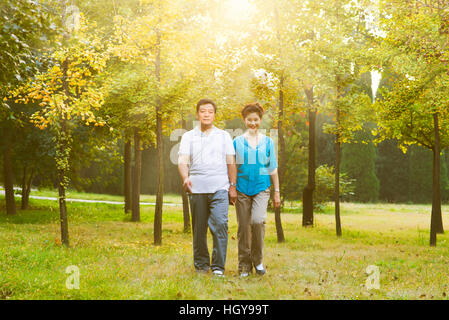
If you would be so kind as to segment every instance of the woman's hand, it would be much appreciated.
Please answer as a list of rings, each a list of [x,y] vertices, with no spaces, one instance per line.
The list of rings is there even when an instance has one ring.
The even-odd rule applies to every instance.
[[[281,202],[280,193],[279,191],[275,191],[274,194],[274,201],[273,199],[274,207],[276,208],[280,207]]]
[[[237,195],[236,186],[234,185],[229,187],[229,201],[231,205],[235,205],[235,203],[237,199]]]

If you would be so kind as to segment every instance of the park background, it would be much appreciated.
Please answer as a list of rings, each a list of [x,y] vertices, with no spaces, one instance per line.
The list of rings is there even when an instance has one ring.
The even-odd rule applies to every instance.
[[[447,236],[444,232],[449,198],[449,164],[448,51],[449,1],[342,0],[322,1],[281,0],[215,1],[138,0],[58,1],[6,0],[1,3],[0,144],[0,163],[1,257],[0,298],[113,298],[167,298],[171,299],[230,298],[324,298],[447,298]],[[283,204],[280,210],[269,209],[266,249],[268,277],[245,282],[236,276],[236,225],[234,208],[230,207],[229,277],[203,291],[210,278],[198,278],[192,272],[190,222],[187,197],[182,191],[176,164],[170,158],[180,138],[179,129],[190,130],[195,122],[195,103],[206,96],[218,103],[216,127],[230,130],[245,129],[239,112],[245,103],[259,101],[266,110],[262,128],[275,133]],[[65,285],[65,266],[80,264],[82,288],[70,291]],[[371,265],[380,267],[380,288],[366,289],[366,268]],[[77,202],[70,199],[109,201],[116,203]]]

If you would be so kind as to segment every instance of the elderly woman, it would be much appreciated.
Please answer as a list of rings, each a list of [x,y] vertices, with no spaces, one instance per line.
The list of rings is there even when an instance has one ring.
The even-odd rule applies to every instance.
[[[238,227],[238,268],[241,277],[247,277],[252,271],[254,266],[257,275],[264,275],[266,271],[263,264],[263,251],[268,202],[270,197],[270,187],[272,182],[274,186],[274,207],[280,207],[280,197],[279,182],[274,144],[272,139],[262,134],[258,131],[264,112],[263,108],[257,102],[245,106],[242,111],[242,116],[247,129],[244,134],[235,138],[233,142],[236,152],[237,172],[237,195],[236,208]]]

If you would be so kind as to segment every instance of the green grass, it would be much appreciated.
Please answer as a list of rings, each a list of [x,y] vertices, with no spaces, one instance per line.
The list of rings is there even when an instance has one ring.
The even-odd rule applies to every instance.
[[[225,279],[216,279],[209,275],[197,275],[193,270],[191,234],[183,233],[182,208],[164,206],[163,219],[163,246],[153,246],[153,222],[154,206],[142,206],[142,222],[132,223],[119,205],[83,203],[68,203],[71,248],[60,246],[58,210],[56,201],[30,199],[31,208],[14,216],[5,216],[4,197],[0,195],[0,298],[5,299],[391,299],[447,299],[449,292],[449,235],[438,235],[438,247],[428,247],[430,214],[430,205],[355,204],[342,203],[342,217],[343,237],[336,238],[332,208],[327,208],[324,213],[316,214],[314,228],[302,228],[301,213],[283,213],[282,218],[286,243],[277,243],[273,213],[268,214],[264,262],[268,271],[264,277],[252,276],[248,279],[239,279],[237,271],[237,226],[234,208],[230,206],[228,254]],[[370,290],[365,289],[366,269],[371,264],[380,268],[380,289]],[[68,290],[65,285],[68,275],[64,272],[69,265],[78,265],[80,272],[80,289]],[[445,225],[449,222],[449,206],[442,206]],[[93,198],[88,194],[72,194],[74,198]],[[180,203],[180,197],[172,195],[168,199]],[[209,235],[209,247],[213,243]]]

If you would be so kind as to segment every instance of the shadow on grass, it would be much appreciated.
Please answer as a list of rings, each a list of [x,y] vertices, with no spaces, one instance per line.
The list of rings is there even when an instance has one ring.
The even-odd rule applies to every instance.
[[[334,205],[331,203],[325,203],[327,204],[319,204],[314,207],[314,214],[332,215],[336,214],[335,213]],[[303,212],[302,204],[298,205],[300,206],[293,207],[285,206],[281,209],[281,214],[285,213],[286,214],[302,214]],[[354,210],[349,210],[345,208],[343,208],[340,213],[342,216],[347,215],[357,214],[360,213]],[[268,213],[273,214],[274,214],[274,211],[272,207],[268,207]]]
[[[41,201],[37,204],[30,201],[29,209],[25,210],[20,209],[21,204],[20,201],[16,201],[17,214],[13,215],[6,215],[6,209],[5,200],[0,198],[0,223],[25,224],[43,224],[56,223],[59,218],[59,212],[57,207],[51,206],[43,206]]]
[[[25,210],[20,210],[20,200],[16,201],[17,215],[6,215],[5,202],[4,198],[0,198],[0,223],[25,224],[46,224],[59,223],[59,207],[58,202],[52,200],[30,199],[29,209]],[[67,201],[67,208],[69,224],[75,222],[103,222],[110,221],[135,223],[131,221],[131,213],[125,213],[123,206],[111,204],[99,203],[91,203],[73,202]],[[141,218],[139,223],[154,223],[154,206],[141,206]],[[165,207],[163,214],[165,219],[181,222],[183,218],[179,211],[173,208]]]
[[[5,203],[4,199],[0,199],[0,223],[27,224],[44,224],[59,223],[59,207],[57,201],[45,200],[38,200],[30,199],[29,208],[25,210],[20,210],[20,202],[16,201],[17,214],[13,215],[6,215]],[[123,209],[119,206],[100,204],[67,202],[67,207],[69,223],[73,222],[88,221],[92,222],[103,221],[126,221],[128,216],[124,214]]]

